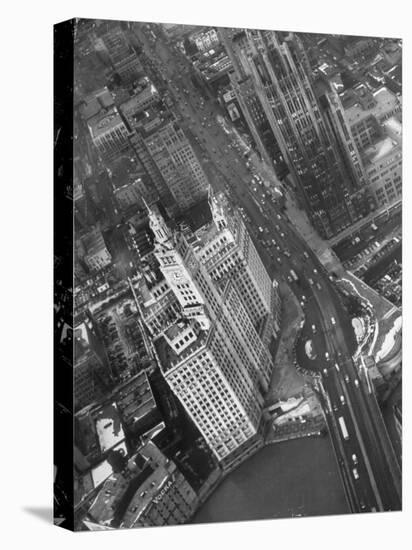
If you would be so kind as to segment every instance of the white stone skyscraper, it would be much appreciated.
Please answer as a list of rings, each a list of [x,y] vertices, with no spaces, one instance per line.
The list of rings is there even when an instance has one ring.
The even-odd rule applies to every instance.
[[[259,332],[259,317],[255,309],[247,307],[247,299],[240,294],[237,279],[245,269],[253,294],[257,286],[247,268],[249,263],[238,254],[230,253],[231,260],[226,264],[216,257],[216,252],[238,247],[247,237],[236,224],[236,216],[230,217],[223,203],[211,196],[214,223],[198,233],[183,225],[172,232],[156,208],[149,208],[150,225],[155,237],[155,253],[165,281],[151,290],[145,289],[147,309],[144,314],[155,344],[164,377],[205,439],[223,468],[231,468],[261,445],[262,411],[264,398],[273,368],[272,360]],[[275,317],[267,310],[278,305],[270,296],[276,294],[268,276],[271,289],[261,291],[261,317]],[[208,246],[213,241],[214,245],[211,265],[206,260]],[[214,239],[203,241],[207,231]],[[219,276],[214,271],[219,265],[223,268]],[[162,321],[156,325],[153,311]],[[233,277],[223,277],[228,272],[233,272]],[[152,301],[148,295],[157,296]]]

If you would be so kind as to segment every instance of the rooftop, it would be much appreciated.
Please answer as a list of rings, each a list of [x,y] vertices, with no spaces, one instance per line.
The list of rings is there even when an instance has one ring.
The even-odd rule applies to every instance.
[[[103,110],[88,120],[88,125],[92,138],[95,138],[102,134],[106,133],[109,130],[121,125],[124,126],[124,123],[120,116],[119,112],[115,106],[112,106],[107,109]]]
[[[103,406],[99,411],[95,417],[95,423],[101,451],[104,452],[112,448],[124,440],[125,436],[123,430],[116,404],[112,402],[112,404]]]
[[[160,358],[162,369],[165,373],[170,370],[203,347],[206,342],[208,333],[204,331],[201,331],[196,341],[185,348],[180,354],[176,354],[167,342],[164,336],[157,339],[155,343],[156,350]]]
[[[372,115],[379,118],[394,109],[399,105],[399,98],[385,87],[383,87],[372,93],[373,98],[376,102],[375,106],[369,109],[364,109],[359,102],[348,106],[346,109],[345,114],[349,124],[353,125],[359,122],[364,118],[370,115]],[[353,100],[356,101],[356,96]]]
[[[113,474],[113,469],[111,465],[108,460],[105,460],[99,464],[91,470],[91,474],[94,487],[97,487],[105,481],[109,476]],[[127,449],[124,441],[115,447],[114,446],[113,451],[123,450],[127,456]]]
[[[101,525],[129,527],[133,525],[141,512],[149,505],[169,479],[176,467],[173,462],[169,462],[160,450],[150,440],[128,461],[128,469],[121,473],[108,473],[103,486],[89,509],[90,516]]]
[[[134,421],[138,420],[149,412],[156,408],[156,404],[146,373],[143,371],[129,380],[119,387],[116,393],[116,401],[123,418],[126,422],[130,420]]]
[[[134,95],[120,105],[121,110],[127,113],[126,111],[138,109],[142,105],[146,103],[146,101],[152,98],[157,98],[159,95],[157,90],[155,86],[150,82],[144,87],[137,91]]]
[[[375,163],[381,160],[392,153],[398,148],[400,148],[399,143],[390,137],[385,137],[365,149],[364,153],[366,160],[370,163]]]
[[[395,117],[391,117],[382,124],[383,127],[387,135],[400,142],[402,141],[402,125],[400,121],[396,118]]]
[[[81,115],[83,119],[87,121],[91,118],[95,116],[99,113],[108,109],[114,105],[113,97],[107,87],[101,89],[94,92],[82,100],[79,110]]]

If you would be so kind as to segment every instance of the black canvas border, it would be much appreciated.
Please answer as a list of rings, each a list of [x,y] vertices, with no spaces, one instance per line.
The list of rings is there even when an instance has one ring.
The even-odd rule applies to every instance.
[[[74,438],[73,420],[74,415],[73,368],[73,237],[74,233],[73,214],[73,94],[74,72],[74,36],[76,20],[74,19],[54,25],[54,212],[53,216],[54,234],[54,431],[54,523],[70,530],[74,530],[74,477],[73,460]]]

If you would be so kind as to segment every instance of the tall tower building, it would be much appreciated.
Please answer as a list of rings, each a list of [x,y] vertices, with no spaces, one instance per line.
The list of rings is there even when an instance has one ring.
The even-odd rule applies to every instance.
[[[323,237],[328,238],[347,227],[361,216],[354,203],[358,193],[364,183],[357,171],[350,168],[346,148],[342,147],[338,136],[334,129],[328,87],[323,83],[315,82],[303,47],[298,36],[274,31],[257,31],[245,30],[245,45],[239,47],[238,55],[241,63],[251,75],[255,89],[264,109],[285,161],[298,188],[300,197],[312,222]]]
[[[244,51],[250,50],[246,33],[242,31],[224,28],[219,28],[218,32],[222,42],[231,61],[233,70],[229,75],[231,85],[250,133],[257,149],[263,160],[270,166],[275,165],[276,172],[279,177],[283,177],[287,174],[287,169],[283,160],[280,149],[270,125],[262,104],[255,90],[252,77],[248,65],[243,60]]]
[[[161,331],[153,337],[164,377],[205,439],[223,468],[231,468],[260,445],[262,441],[260,432],[264,396],[267,390],[273,366],[271,358],[233,281],[229,279],[217,281],[212,278],[202,256],[202,241],[186,226],[182,225],[177,230],[171,231],[155,208],[149,210],[151,228],[155,237],[155,253],[165,280],[179,305],[176,317],[170,316],[167,324],[164,315]],[[216,204],[214,214],[215,231],[228,239],[226,214]],[[216,245],[224,249],[225,244],[216,241]],[[170,310],[170,297],[167,304]]]
[[[222,287],[230,279],[235,287],[244,306],[255,328],[261,337],[265,344],[269,344],[272,337],[278,333],[280,321],[280,302],[276,281],[272,281],[264,266],[242,219],[237,210],[231,207],[223,193],[215,194],[209,187],[209,206],[212,214],[213,222],[205,226],[196,232],[197,242],[193,244],[199,258],[206,268],[213,281]]]

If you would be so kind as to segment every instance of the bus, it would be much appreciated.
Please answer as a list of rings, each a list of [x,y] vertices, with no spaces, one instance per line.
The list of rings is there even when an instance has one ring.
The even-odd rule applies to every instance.
[[[349,437],[344,419],[342,418],[344,417],[339,417],[338,421],[339,421],[340,426],[342,434],[345,440],[348,440],[349,438]]]

